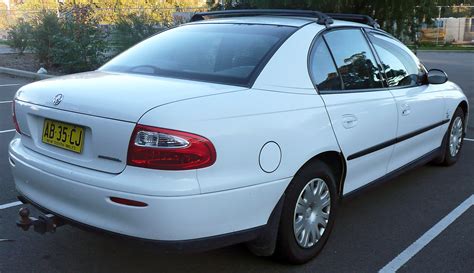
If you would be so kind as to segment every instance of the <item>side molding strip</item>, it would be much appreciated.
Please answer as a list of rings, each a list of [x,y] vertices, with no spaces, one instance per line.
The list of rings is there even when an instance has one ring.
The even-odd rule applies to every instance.
[[[370,182],[363,186],[354,190],[343,195],[343,200],[347,200],[352,198],[365,191],[378,185],[394,178],[408,171],[424,165],[428,163],[437,157],[442,152],[441,148],[438,148],[424,155],[419,158],[414,160],[399,168],[371,182]]]
[[[363,150],[348,156],[347,160],[352,160],[369,154],[385,148],[395,144],[406,140],[416,136],[440,126],[450,122],[450,119],[446,119],[444,120],[429,126],[423,128],[404,135],[393,139],[379,144]]]

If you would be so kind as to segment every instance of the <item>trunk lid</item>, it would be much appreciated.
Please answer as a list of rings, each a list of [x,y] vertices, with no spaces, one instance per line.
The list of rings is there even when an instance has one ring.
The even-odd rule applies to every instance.
[[[45,80],[33,83],[23,87],[19,93],[17,99],[34,104],[72,112],[125,121],[136,122],[147,111],[155,107],[173,102],[199,97],[241,90],[246,89],[241,87],[210,83],[142,75],[93,71]],[[64,95],[59,105],[53,105],[53,100],[58,93]]]
[[[126,166],[127,154],[129,141],[134,128],[140,117],[152,108],[178,101],[236,91],[245,89],[240,87],[138,75],[108,73],[104,72],[89,72],[37,82],[23,87],[17,94],[15,106],[17,118],[22,134],[22,141],[23,145],[34,151],[52,158],[83,167],[109,173],[121,173]],[[83,128],[84,135],[82,152],[79,153],[45,143],[43,139],[46,127],[45,123],[46,119]],[[56,106],[53,101],[58,94],[62,94],[62,101]]]

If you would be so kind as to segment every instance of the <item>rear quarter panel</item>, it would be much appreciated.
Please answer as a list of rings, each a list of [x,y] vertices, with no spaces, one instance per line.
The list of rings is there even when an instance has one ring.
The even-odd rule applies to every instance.
[[[217,150],[217,159],[215,165],[196,171],[202,193],[214,192],[266,183],[292,177],[309,160],[319,153],[330,151],[340,151],[333,132],[323,101],[315,90],[308,73],[308,53],[315,35],[322,30],[322,26],[312,23],[303,27],[290,36],[271,58],[256,80],[252,89],[182,101],[158,107],[145,114],[139,122],[142,124],[185,131],[201,135],[211,140]],[[263,146],[270,141],[276,142],[281,150],[281,160],[278,168],[270,173],[263,171],[259,163],[259,156]],[[287,185],[283,185],[282,194]]]
[[[303,164],[319,153],[327,151],[339,151],[323,102],[316,92],[310,95],[276,92],[250,89],[249,90],[183,101],[162,106],[154,109],[141,118],[140,123],[147,125],[185,131],[201,135],[211,140],[217,150],[217,159],[214,165],[197,171],[197,175],[202,193],[206,193],[232,189],[266,183],[294,176]],[[280,147],[282,156],[278,169],[271,173],[264,172],[260,167],[259,160],[260,151],[265,143],[274,140]]]

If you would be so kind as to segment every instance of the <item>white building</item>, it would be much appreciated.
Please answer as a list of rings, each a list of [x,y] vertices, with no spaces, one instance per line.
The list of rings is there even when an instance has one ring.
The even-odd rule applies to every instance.
[[[10,0],[2,0],[3,3],[7,6],[7,10],[10,10]]]
[[[439,27],[443,30],[445,34],[444,38],[445,42],[452,43],[474,43],[474,18],[454,18],[440,18],[441,23]]]

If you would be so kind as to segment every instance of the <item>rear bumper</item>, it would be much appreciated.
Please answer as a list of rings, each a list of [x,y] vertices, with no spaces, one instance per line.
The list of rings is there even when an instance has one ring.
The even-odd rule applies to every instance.
[[[65,223],[83,230],[100,234],[105,234],[115,236],[119,238],[134,240],[138,240],[150,243],[162,250],[166,251],[187,252],[205,251],[250,241],[257,239],[262,233],[266,231],[266,226],[263,226],[241,231],[221,235],[189,240],[179,240],[169,241],[145,239],[140,237],[135,237],[117,233],[91,226],[60,215],[39,205],[20,193],[18,199],[25,204],[29,204],[46,214],[52,214],[60,218]]]
[[[9,153],[12,171],[18,192],[38,207],[71,221],[90,227],[118,234],[150,240],[163,241],[180,245],[197,239],[212,240],[212,237],[237,234],[241,232],[245,234],[266,224],[273,209],[277,203],[288,183],[288,179],[279,180],[254,186],[231,190],[205,194],[197,194],[181,196],[160,196],[130,193],[110,188],[99,187],[56,174],[55,168],[57,161],[26,150],[18,138],[11,141]],[[134,207],[118,204],[110,201],[110,197],[116,197],[140,201],[149,205],[145,207]],[[120,176],[129,175],[130,181],[135,182],[137,178],[124,173]],[[245,235],[243,239],[252,239],[252,236]],[[159,180],[155,185],[160,186]],[[56,171],[62,174],[61,170]]]

